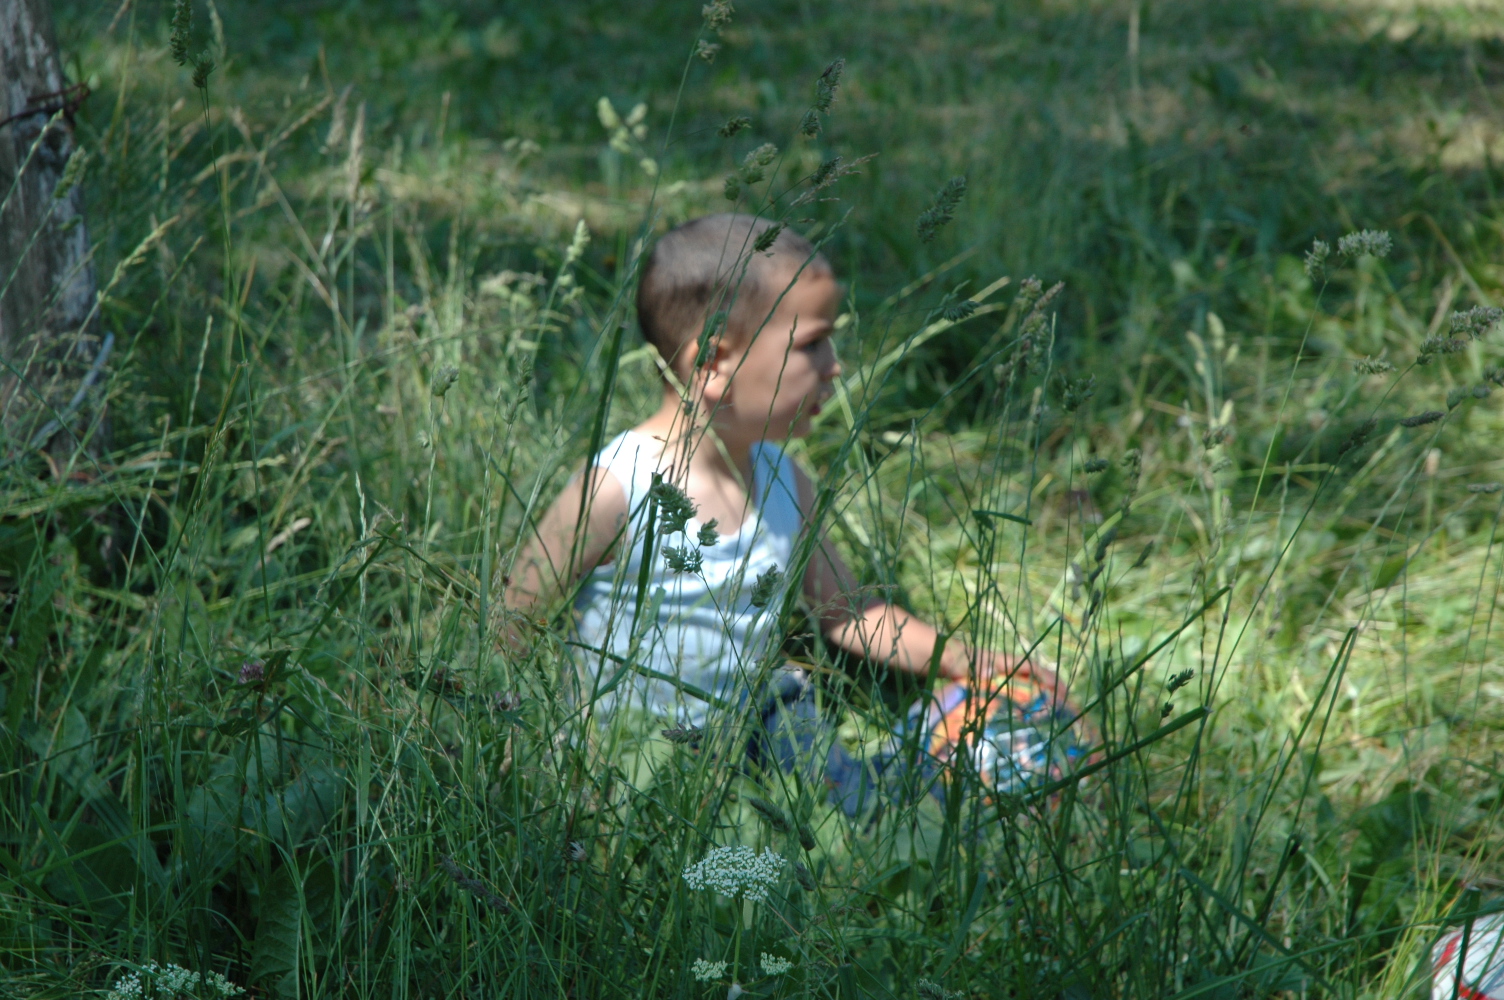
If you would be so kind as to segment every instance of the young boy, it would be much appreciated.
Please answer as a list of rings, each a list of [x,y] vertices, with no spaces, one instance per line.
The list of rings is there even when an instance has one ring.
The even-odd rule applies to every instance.
[[[823,532],[808,538],[816,492],[809,476],[784,453],[779,444],[807,434],[842,372],[833,337],[843,293],[830,265],[805,238],[752,216],[723,214],[692,220],[661,237],[642,269],[636,307],[643,334],[663,359],[662,403],[652,416],[608,443],[552,503],[513,571],[508,604],[524,611],[579,587],[574,610],[586,668],[581,698],[598,713],[628,704],[686,726],[700,726],[716,701],[760,712],[768,724],[779,705],[808,720],[813,713],[807,678],[777,657],[776,623],[785,587],[799,587],[824,636],[835,646],[913,674],[928,675],[940,638],[935,628],[896,604],[859,594],[856,580]],[[955,682],[1007,673],[1053,693],[1057,680],[1041,667],[950,639],[938,653],[939,676]],[[810,558],[798,580],[788,573],[803,541]],[[784,743],[775,751],[787,767],[795,748]],[[695,507],[690,515],[675,491]]]

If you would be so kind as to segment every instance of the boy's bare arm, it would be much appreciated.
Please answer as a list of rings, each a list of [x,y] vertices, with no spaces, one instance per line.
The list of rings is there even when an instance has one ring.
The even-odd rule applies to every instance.
[[[626,496],[616,477],[593,465],[571,479],[537,523],[533,536],[526,542],[518,556],[505,589],[505,602],[510,609],[530,614],[553,604],[584,574],[606,560],[627,519]],[[582,523],[580,519],[582,499],[588,490],[592,492]]]
[[[857,580],[822,529],[803,581],[803,592],[818,616],[825,636],[839,648],[914,674],[927,675],[937,645],[942,641],[938,630],[904,608],[875,597],[861,598]],[[941,677],[962,681],[977,673],[1023,674],[1035,677],[1045,687],[1057,687],[1055,675],[1033,663],[1010,656],[974,648],[955,638],[944,643],[937,668]],[[802,469],[797,471],[799,500],[806,524],[813,524],[814,487]]]

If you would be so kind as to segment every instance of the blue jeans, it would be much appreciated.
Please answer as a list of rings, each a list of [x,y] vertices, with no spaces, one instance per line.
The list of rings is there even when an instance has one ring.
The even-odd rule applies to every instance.
[[[895,735],[890,749],[865,760],[853,756],[834,737],[833,727],[821,716],[809,678],[802,670],[788,666],[771,682],[761,715],[762,728],[749,747],[749,758],[765,766],[775,763],[788,774],[799,768],[805,780],[824,779],[831,801],[851,818],[880,803],[915,802],[930,794],[944,801],[945,783],[941,781],[952,747],[945,747],[940,758],[930,753],[932,732],[940,715],[960,708],[970,697],[962,685],[950,684],[936,690],[934,698],[915,705]],[[1032,703],[1022,705],[1000,699],[967,749],[970,769],[980,773],[985,786],[995,791],[1016,793],[1058,777],[1084,761],[1086,751],[1069,725],[1071,714],[1042,693]]]
[[[868,764],[853,756],[835,737],[834,727],[822,715],[815,698],[813,686],[806,672],[788,665],[770,682],[760,715],[762,726],[748,745],[748,757],[752,763],[763,766],[776,765],[786,773],[798,772],[807,781],[823,780],[829,791],[830,801],[840,807],[847,816],[854,817],[876,802],[880,778],[893,758],[885,757]]]

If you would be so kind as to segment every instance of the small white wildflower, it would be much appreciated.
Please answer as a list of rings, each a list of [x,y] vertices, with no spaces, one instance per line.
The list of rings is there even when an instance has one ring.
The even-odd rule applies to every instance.
[[[711,961],[701,958],[695,960],[691,968],[692,973],[698,982],[708,982],[721,979],[724,975],[728,965],[727,961]]]
[[[230,997],[245,993],[244,989],[236,986],[220,974],[211,972],[206,976],[205,981],[208,989],[221,997]]]
[[[170,964],[165,971],[161,973],[156,982],[156,994],[170,999],[182,994],[192,995],[196,993],[202,977],[197,973],[191,972],[179,966]]]
[[[107,996],[107,1000],[141,1000],[143,995],[142,986],[139,973],[130,973],[117,981]]]
[[[763,952],[760,957],[761,966],[765,975],[772,976],[783,975],[792,970],[794,964],[791,960]]]
[[[1362,230],[1340,237],[1338,244],[1338,250],[1341,255],[1348,258],[1354,258],[1365,255],[1370,255],[1381,258],[1389,256],[1393,248],[1392,236],[1386,231]]]
[[[728,897],[743,895],[748,899],[759,902],[766,900],[770,888],[776,883],[786,863],[785,858],[766,847],[760,855],[747,846],[714,848],[701,861],[687,867],[682,874],[686,882],[694,890],[708,889]]]
[[[164,1000],[174,1000],[179,996],[229,998],[246,992],[217,973],[201,974],[170,963],[164,968],[155,963],[150,963],[139,971],[120,978],[106,996],[106,1000],[148,1000],[148,993],[142,977],[151,984],[151,995]]]

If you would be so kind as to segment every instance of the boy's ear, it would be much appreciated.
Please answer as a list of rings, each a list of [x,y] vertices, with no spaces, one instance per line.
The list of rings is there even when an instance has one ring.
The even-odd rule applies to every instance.
[[[702,363],[695,366],[699,371],[707,398],[712,397],[717,401],[726,402],[729,398],[731,377],[734,373],[737,359],[722,337],[716,337],[707,342],[705,356]]]

